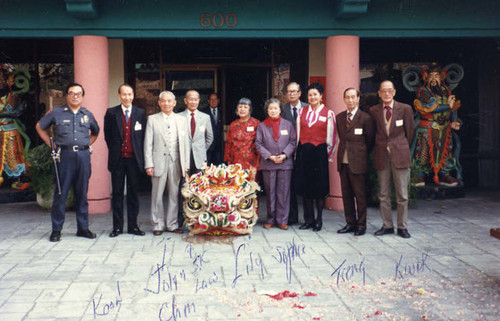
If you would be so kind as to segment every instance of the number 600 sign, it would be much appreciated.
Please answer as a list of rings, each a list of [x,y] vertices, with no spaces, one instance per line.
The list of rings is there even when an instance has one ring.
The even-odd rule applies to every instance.
[[[206,28],[213,27],[217,28],[221,28],[225,26],[231,28],[237,26],[237,18],[236,14],[232,13],[226,14],[217,13],[213,14],[207,13],[203,13],[200,17],[200,23],[201,27]]]

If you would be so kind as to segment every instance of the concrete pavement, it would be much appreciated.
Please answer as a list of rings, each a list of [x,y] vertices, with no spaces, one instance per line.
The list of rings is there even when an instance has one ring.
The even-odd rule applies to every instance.
[[[141,196],[140,226],[147,234],[142,237],[125,234],[109,239],[112,223],[111,214],[92,215],[90,229],[98,235],[96,240],[76,238],[76,220],[73,212],[68,212],[60,243],[48,242],[51,227],[50,215],[33,203],[0,204],[0,320],[307,320],[500,320],[500,240],[489,237],[489,228],[500,227],[500,192],[483,193],[475,192],[461,199],[448,200],[418,201],[416,209],[410,209],[409,228],[412,238],[407,240],[395,235],[374,237],[372,233],[382,225],[377,208],[369,208],[367,234],[360,237],[335,233],[345,223],[341,212],[325,211],[323,230],[318,233],[300,230],[294,225],[288,232],[277,229],[264,230],[260,223],[249,237],[191,237],[169,233],[154,237],[149,220],[149,196]],[[261,216],[265,216],[265,201],[261,200]]]

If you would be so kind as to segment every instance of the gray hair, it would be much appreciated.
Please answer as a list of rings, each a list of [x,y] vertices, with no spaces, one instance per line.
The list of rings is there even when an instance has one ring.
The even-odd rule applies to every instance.
[[[296,82],[290,82],[290,84],[289,82],[285,88],[286,92],[288,89],[288,87],[292,85],[297,86],[299,92],[300,90],[301,92],[301,88],[300,85]]]
[[[174,101],[176,98],[173,92],[169,91],[162,91],[159,95],[159,100],[161,100],[163,95],[165,94],[169,94],[173,97]]]
[[[279,99],[275,98],[269,98],[265,103],[264,107],[264,111],[267,115],[268,112],[268,109],[269,105],[273,103],[277,103],[279,107],[281,112],[282,112],[282,105]]]
[[[240,105],[248,105],[250,110],[250,115],[252,112],[252,103],[250,99],[245,97],[243,98],[242,98],[238,101],[237,106]],[[237,114],[237,109],[236,107],[235,113]]]

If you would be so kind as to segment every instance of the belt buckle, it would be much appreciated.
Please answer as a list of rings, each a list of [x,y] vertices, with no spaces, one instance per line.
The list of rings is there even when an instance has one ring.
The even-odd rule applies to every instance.
[[[72,148],[73,152],[77,152],[79,150],[78,145],[73,145]]]

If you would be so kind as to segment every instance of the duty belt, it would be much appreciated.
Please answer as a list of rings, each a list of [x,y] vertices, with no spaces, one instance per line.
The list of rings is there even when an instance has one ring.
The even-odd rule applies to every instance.
[[[89,149],[89,145],[75,145],[71,146],[61,146],[59,147],[63,150],[71,150],[75,152],[80,151],[87,150]]]

